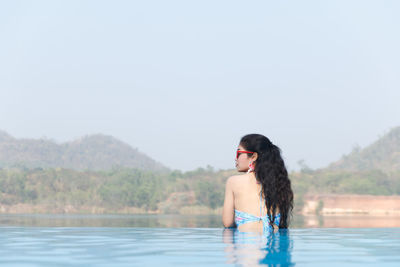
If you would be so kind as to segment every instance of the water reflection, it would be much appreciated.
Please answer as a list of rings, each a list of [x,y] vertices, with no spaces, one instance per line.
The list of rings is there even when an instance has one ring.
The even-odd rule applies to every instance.
[[[280,230],[267,235],[262,235],[255,233],[247,233],[241,232],[235,229],[224,229],[223,234],[223,240],[226,245],[225,251],[227,259],[227,263],[242,266],[254,266],[258,265],[277,266],[294,266],[291,255],[293,248],[293,240],[290,239],[289,230]]]
[[[103,215],[55,214],[0,214],[0,226],[48,227],[135,227],[158,228],[218,228],[222,227],[221,217],[216,215],[190,215],[150,215],[146,214],[140,215]]]
[[[295,228],[381,228],[396,227],[400,227],[400,216],[382,216],[360,215],[332,215],[330,216],[305,216],[301,223],[297,224]]]

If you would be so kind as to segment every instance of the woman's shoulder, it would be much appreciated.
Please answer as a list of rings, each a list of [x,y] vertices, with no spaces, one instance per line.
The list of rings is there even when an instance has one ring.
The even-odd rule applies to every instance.
[[[235,186],[236,185],[241,184],[246,176],[246,174],[239,174],[241,175],[236,175],[230,176],[227,180],[227,185]]]

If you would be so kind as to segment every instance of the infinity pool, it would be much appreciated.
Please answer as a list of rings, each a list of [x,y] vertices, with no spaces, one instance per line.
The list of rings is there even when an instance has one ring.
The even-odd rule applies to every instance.
[[[399,266],[400,260],[400,228],[371,228],[345,229],[339,228],[309,229],[293,229],[266,236],[238,232],[234,230],[218,228],[147,228],[125,227],[121,228],[113,227],[12,227],[2,226],[0,230],[0,264],[8,266],[207,266],[319,266]]]

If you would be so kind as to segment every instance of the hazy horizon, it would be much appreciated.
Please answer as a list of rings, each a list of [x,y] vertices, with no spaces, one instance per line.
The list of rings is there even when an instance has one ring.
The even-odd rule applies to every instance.
[[[47,138],[60,142],[71,141],[75,138],[98,133],[112,135],[172,169],[189,170],[209,165],[219,169],[233,169],[235,152],[241,136],[250,133],[262,133],[281,148],[289,170],[298,169],[297,161],[302,160],[313,169],[323,167],[350,152],[355,145],[366,147],[392,128],[400,125],[400,76],[400,36],[396,33],[400,25],[400,1],[343,1],[332,2],[308,1],[267,2],[263,1],[242,2],[238,1],[145,1],[9,1],[0,3],[0,31],[3,37],[0,46],[0,129],[17,138]]]

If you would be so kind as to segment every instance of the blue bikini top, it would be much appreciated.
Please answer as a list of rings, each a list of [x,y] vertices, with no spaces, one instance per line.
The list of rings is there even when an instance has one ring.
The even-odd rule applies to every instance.
[[[273,232],[273,228],[271,223],[270,225],[269,215],[263,215],[263,211],[265,206],[265,202],[262,197],[262,192],[260,192],[260,217],[241,211],[235,209],[235,222],[237,227],[238,227],[243,224],[247,223],[252,222],[262,221],[263,225],[263,231],[264,233],[268,233]],[[280,213],[279,213],[275,215],[273,223],[279,226],[280,218]]]

